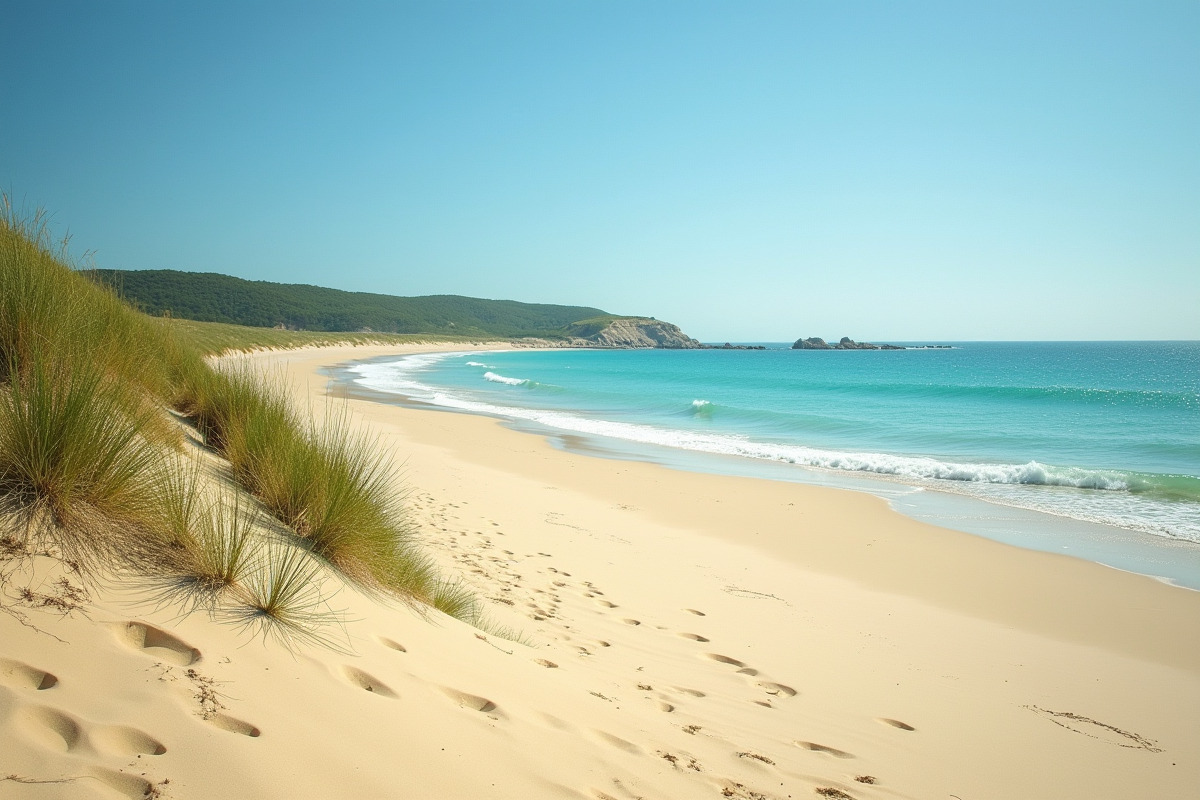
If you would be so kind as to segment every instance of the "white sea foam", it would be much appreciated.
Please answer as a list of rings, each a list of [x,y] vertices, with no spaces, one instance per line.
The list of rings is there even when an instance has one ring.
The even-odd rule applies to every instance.
[[[692,407],[696,409],[711,408],[713,404],[710,401],[701,399],[696,399],[692,401]]]
[[[466,366],[479,367],[483,368],[492,369],[493,367],[484,363],[476,361],[465,361]]]
[[[487,381],[513,386],[525,385],[529,383],[529,379],[521,379],[508,377],[489,371],[482,376]]]

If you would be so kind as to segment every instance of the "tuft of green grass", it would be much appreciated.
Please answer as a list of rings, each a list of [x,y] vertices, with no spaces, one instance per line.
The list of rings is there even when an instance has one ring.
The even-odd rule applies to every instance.
[[[49,535],[69,559],[89,561],[113,557],[130,535],[150,525],[157,515],[155,491],[162,452],[141,435],[147,424],[144,411],[130,403],[124,389],[107,380],[94,368],[79,364],[52,364],[39,355],[22,366],[9,365],[10,383],[0,390],[0,506],[17,518],[25,520],[25,534]]]
[[[480,620],[481,610],[479,604],[472,590],[462,580],[441,580],[436,582],[429,597],[429,604],[438,610],[458,620],[470,623]]]
[[[257,509],[247,509],[238,493],[230,493],[217,499],[202,517],[199,535],[194,538],[191,550],[194,560],[191,576],[201,588],[216,595],[232,587],[241,585],[249,571],[252,559],[257,556],[258,543],[254,531],[260,523]]]
[[[156,490],[159,500],[161,530],[169,546],[184,549],[192,542],[200,525],[201,517],[205,510],[200,492],[200,462],[186,457],[163,458],[158,469]]]
[[[329,626],[342,623],[340,615],[330,609],[322,591],[324,581],[322,566],[304,550],[282,540],[270,540],[262,545],[258,560],[244,581],[236,604],[229,612],[230,617],[254,634],[280,642],[290,649],[300,642],[335,648],[336,644],[328,632]]]
[[[156,583],[165,578],[165,585],[158,585],[155,593],[160,604],[179,604],[188,612],[203,608],[214,614],[220,602],[239,592],[254,563],[261,560],[262,543],[257,531],[263,524],[261,513],[253,506],[247,507],[246,497],[236,490],[226,490],[207,503],[203,502],[197,484],[198,466],[175,465],[161,479],[160,487],[169,516],[164,526],[169,536],[150,570],[155,573]]]
[[[428,582],[431,568],[412,542],[410,526],[406,521],[401,503],[403,495],[399,490],[390,455],[374,436],[352,433],[349,417],[344,408],[326,415],[324,422],[310,427],[306,443],[312,455],[308,461],[300,460],[303,471],[291,478],[296,483],[310,488],[303,535],[312,541],[314,550],[360,582],[412,596],[420,596]]]
[[[427,596],[429,605],[458,620],[466,623],[487,634],[526,646],[532,646],[533,642],[522,631],[499,624],[488,618],[474,591],[460,579],[449,580],[440,578],[433,585]]]

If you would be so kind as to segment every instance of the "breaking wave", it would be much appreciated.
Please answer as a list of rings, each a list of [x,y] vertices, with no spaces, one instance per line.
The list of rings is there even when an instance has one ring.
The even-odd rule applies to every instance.
[[[526,379],[513,378],[505,376],[489,371],[482,376],[487,381],[513,386],[529,385],[530,381]]]

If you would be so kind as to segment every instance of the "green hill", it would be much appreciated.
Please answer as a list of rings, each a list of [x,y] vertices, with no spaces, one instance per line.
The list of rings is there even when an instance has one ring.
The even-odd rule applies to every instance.
[[[168,270],[98,270],[88,273],[94,280],[113,286],[127,301],[151,315],[270,328],[280,326],[295,330],[322,331],[349,331],[476,336],[564,338],[569,326],[581,320],[615,317],[597,308],[524,303],[505,300],[490,300],[451,295],[405,297],[344,291],[308,285],[251,281],[216,273],[197,273]]]

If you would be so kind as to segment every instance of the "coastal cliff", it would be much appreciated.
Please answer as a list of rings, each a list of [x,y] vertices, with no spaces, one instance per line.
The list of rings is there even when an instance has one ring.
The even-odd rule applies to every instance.
[[[606,327],[589,338],[590,346],[624,348],[693,349],[697,349],[701,346],[698,341],[689,337],[676,325],[652,319],[638,318],[622,318],[613,321]]]
[[[562,339],[525,338],[517,341],[518,346],[543,347],[568,347],[630,349],[701,349],[702,345],[696,340],[688,336],[676,325],[651,318],[623,317],[582,321],[569,326],[569,338]]]

